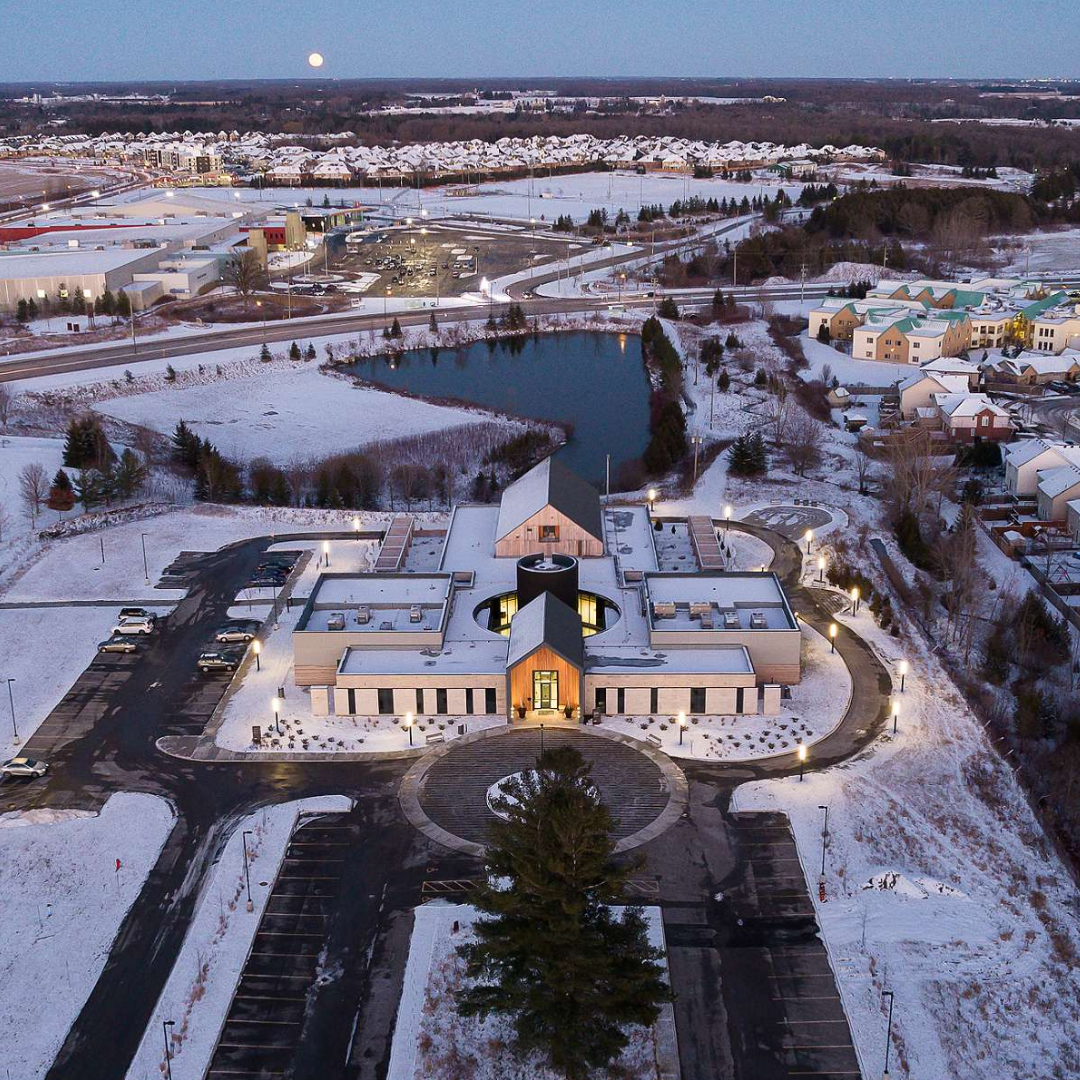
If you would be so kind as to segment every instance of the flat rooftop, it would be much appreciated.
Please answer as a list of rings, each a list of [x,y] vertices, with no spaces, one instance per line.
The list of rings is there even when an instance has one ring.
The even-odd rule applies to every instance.
[[[70,249],[64,248],[41,253],[8,252],[0,254],[0,279],[45,278],[79,275],[104,274],[156,253],[160,254],[160,248],[112,248],[104,250]]]
[[[337,672],[346,675],[383,675],[392,676],[412,674],[465,675],[504,675],[506,671],[508,639],[498,636],[490,640],[467,640],[451,642],[441,649],[396,649],[346,648]]]
[[[683,648],[659,650],[646,648],[614,647],[598,643],[594,646],[591,638],[585,640],[585,671],[591,675],[618,674],[645,674],[651,671],[667,673],[708,674],[755,674],[747,649],[741,645],[722,645],[705,648]]]
[[[691,605],[709,605],[713,623],[712,630],[732,630],[771,629],[796,630],[797,625],[775,573],[767,572],[741,572],[652,573],[645,575],[650,604],[651,627],[655,630],[702,630],[701,620],[691,612]],[[658,616],[657,605],[674,605],[674,615]],[[725,614],[731,611],[738,619],[738,626],[726,625]],[[752,617],[759,614],[763,617],[765,626],[752,626]]]
[[[329,619],[336,613],[345,614],[347,631],[373,633],[393,631],[410,632],[437,630],[441,627],[453,580],[449,574],[387,574],[383,573],[335,574],[331,572],[320,576],[309,600],[307,609],[296,627],[296,631],[327,632]],[[370,614],[366,622],[358,620],[362,608]],[[420,621],[413,621],[414,608],[420,608]]]

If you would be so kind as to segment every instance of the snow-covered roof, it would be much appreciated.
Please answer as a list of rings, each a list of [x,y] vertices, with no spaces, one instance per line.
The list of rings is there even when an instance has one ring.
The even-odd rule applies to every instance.
[[[1053,499],[1064,493],[1080,487],[1080,468],[1072,465],[1064,465],[1039,472],[1038,491],[1047,497]]]
[[[551,506],[598,540],[603,540],[599,495],[592,486],[549,457],[506,488],[502,496],[496,533],[496,540],[502,539],[547,506]]]
[[[506,666],[511,667],[523,660],[545,645],[579,669],[583,668],[584,654],[582,626],[580,616],[554,595],[545,591],[516,613],[512,618]]]

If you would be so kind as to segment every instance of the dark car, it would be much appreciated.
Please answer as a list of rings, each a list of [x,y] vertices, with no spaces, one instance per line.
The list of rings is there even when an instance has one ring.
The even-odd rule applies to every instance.
[[[199,671],[205,673],[216,671],[235,671],[242,660],[245,652],[244,647],[238,648],[225,646],[218,648],[205,650],[198,658],[197,665]]]
[[[142,619],[155,620],[155,614],[147,609],[140,607],[122,607],[119,614],[120,619],[134,619],[138,620]]]

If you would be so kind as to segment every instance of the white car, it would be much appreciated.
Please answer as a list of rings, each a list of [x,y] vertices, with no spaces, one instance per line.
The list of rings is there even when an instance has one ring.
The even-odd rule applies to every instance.
[[[22,777],[42,777],[48,769],[48,764],[28,757],[15,757],[0,765],[0,772],[7,776]]]
[[[127,635],[140,634],[149,634],[153,632],[155,624],[153,618],[138,618],[121,619],[113,628],[113,634]]]

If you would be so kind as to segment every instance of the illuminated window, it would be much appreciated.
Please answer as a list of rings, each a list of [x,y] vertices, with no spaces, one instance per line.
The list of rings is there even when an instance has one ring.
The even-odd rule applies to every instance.
[[[559,538],[559,529],[558,525],[539,525],[539,540],[543,542],[557,542]]]

